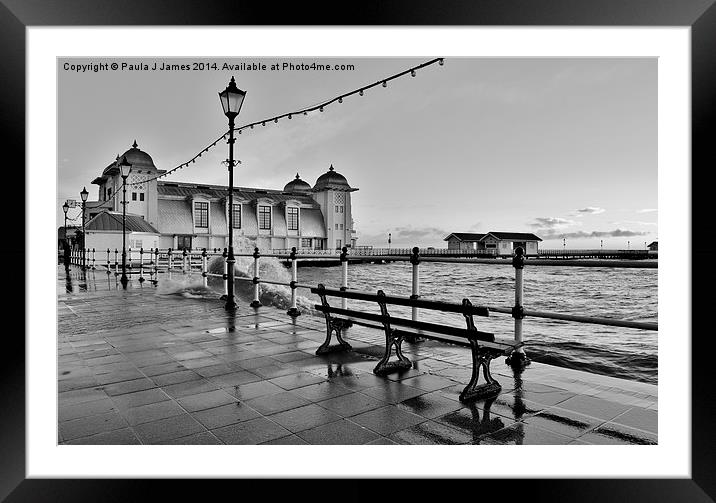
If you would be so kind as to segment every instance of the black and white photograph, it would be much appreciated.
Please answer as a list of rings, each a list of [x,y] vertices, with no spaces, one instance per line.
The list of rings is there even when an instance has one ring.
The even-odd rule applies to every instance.
[[[241,57],[57,57],[56,281],[57,297],[57,445],[78,445],[470,445],[477,455],[484,445],[564,446],[564,456],[581,446],[659,446],[659,338],[658,57]]]

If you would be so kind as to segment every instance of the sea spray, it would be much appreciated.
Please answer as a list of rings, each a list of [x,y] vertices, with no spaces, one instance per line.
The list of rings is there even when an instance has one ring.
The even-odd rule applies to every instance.
[[[167,277],[158,283],[155,295],[178,295],[187,298],[211,298],[215,297],[215,292],[209,288],[204,286],[201,276],[189,275],[173,274],[171,279]]]
[[[235,295],[240,302],[250,303],[253,298],[253,283],[247,280],[253,278],[254,259],[252,255],[255,243],[247,238],[241,237],[237,239],[236,253],[243,254],[235,256],[234,273],[235,279]],[[281,309],[288,309],[291,305],[291,291],[289,286],[267,284],[259,284],[259,300],[262,305],[275,307]],[[289,284],[292,280],[291,273],[278,258],[261,256],[259,260],[259,279],[273,281]],[[211,259],[207,264],[208,272],[215,274],[224,275],[225,258],[220,255]],[[297,294],[297,308],[302,312],[312,312],[313,302],[309,299]],[[224,293],[224,279],[217,277],[209,277],[208,286],[216,292]]]

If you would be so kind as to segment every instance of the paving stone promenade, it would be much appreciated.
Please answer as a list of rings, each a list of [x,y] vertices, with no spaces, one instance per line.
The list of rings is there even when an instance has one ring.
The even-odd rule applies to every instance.
[[[219,300],[158,294],[158,289],[147,281],[141,286],[135,279],[124,292],[114,276],[99,270],[85,274],[73,267],[68,277],[62,265],[58,267],[58,443],[63,444],[652,444],[657,442],[657,386],[534,363],[517,375],[500,360],[493,361],[493,373],[504,389],[498,398],[465,406],[457,398],[471,375],[469,350],[428,341],[403,344],[404,352],[414,363],[414,369],[380,379],[371,372],[383,350],[383,335],[378,330],[355,326],[345,333],[354,351],[318,357],[314,353],[324,338],[324,319],[305,314],[293,320],[280,310],[265,306],[256,310],[242,304],[235,316],[228,316]]]

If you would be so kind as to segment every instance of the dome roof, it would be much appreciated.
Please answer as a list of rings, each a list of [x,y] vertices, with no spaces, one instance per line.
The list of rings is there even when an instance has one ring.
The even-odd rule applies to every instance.
[[[284,192],[307,192],[311,190],[311,185],[303,180],[301,180],[299,175],[297,172],[295,179],[286,184],[284,188]]]
[[[137,148],[138,146],[136,140],[135,140],[131,148],[124,153],[123,155],[132,166],[147,168],[157,168],[154,164],[153,160],[150,155],[143,151]]]
[[[320,176],[317,180],[314,186],[314,190],[333,189],[337,189],[350,190],[351,188],[344,176],[334,170],[333,166],[331,165],[328,171]]]
[[[133,169],[139,168],[146,169],[156,169],[153,160],[149,154],[137,148],[138,146],[136,140],[135,140],[131,148],[123,154],[118,156],[116,160],[121,160],[124,156],[132,166]],[[104,170],[103,175],[112,175],[116,169],[116,163],[112,163]]]

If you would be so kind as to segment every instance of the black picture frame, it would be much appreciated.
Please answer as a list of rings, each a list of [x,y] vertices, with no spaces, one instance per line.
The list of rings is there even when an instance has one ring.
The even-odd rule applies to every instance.
[[[711,211],[705,175],[713,161],[713,128],[716,105],[716,7],[713,0],[484,0],[453,2],[430,2],[423,0],[351,3],[341,10],[336,3],[300,2],[279,6],[269,3],[217,0],[191,1],[91,0],[0,0],[0,48],[3,76],[1,89],[3,164],[25,166],[25,89],[26,27],[37,26],[143,25],[148,26],[187,25],[388,25],[629,26],[678,26],[691,28],[692,112],[692,235],[698,238],[684,244],[684,260],[689,259],[696,274],[692,275],[692,444],[692,477],[688,479],[592,479],[504,480],[494,486],[504,497],[544,501],[716,501],[716,438],[712,425],[716,407],[711,384],[712,339],[702,314],[711,308],[707,288],[715,280],[712,262],[715,238],[709,232],[707,218]],[[0,432],[0,497],[9,501],[131,501],[147,497],[159,481],[25,479],[25,343],[10,329],[5,334],[0,400],[2,428]],[[25,307],[25,283],[18,278],[23,268],[5,266],[6,286],[13,291],[8,312],[18,312]],[[20,211],[26,205],[23,170],[14,168],[5,192],[13,211]],[[2,247],[2,265],[25,263],[24,233],[12,228],[13,246]],[[395,487],[402,499],[421,493],[430,481],[415,481]],[[314,482],[292,480],[293,491],[309,490],[312,497],[322,497]],[[474,482],[456,484],[477,496],[485,487]],[[330,489],[332,499],[341,491],[352,493],[346,484],[336,480]],[[185,483],[174,480],[173,487],[190,497]],[[688,343],[688,334],[662,334],[666,337],[678,337]],[[365,498],[377,489],[366,487]]]

